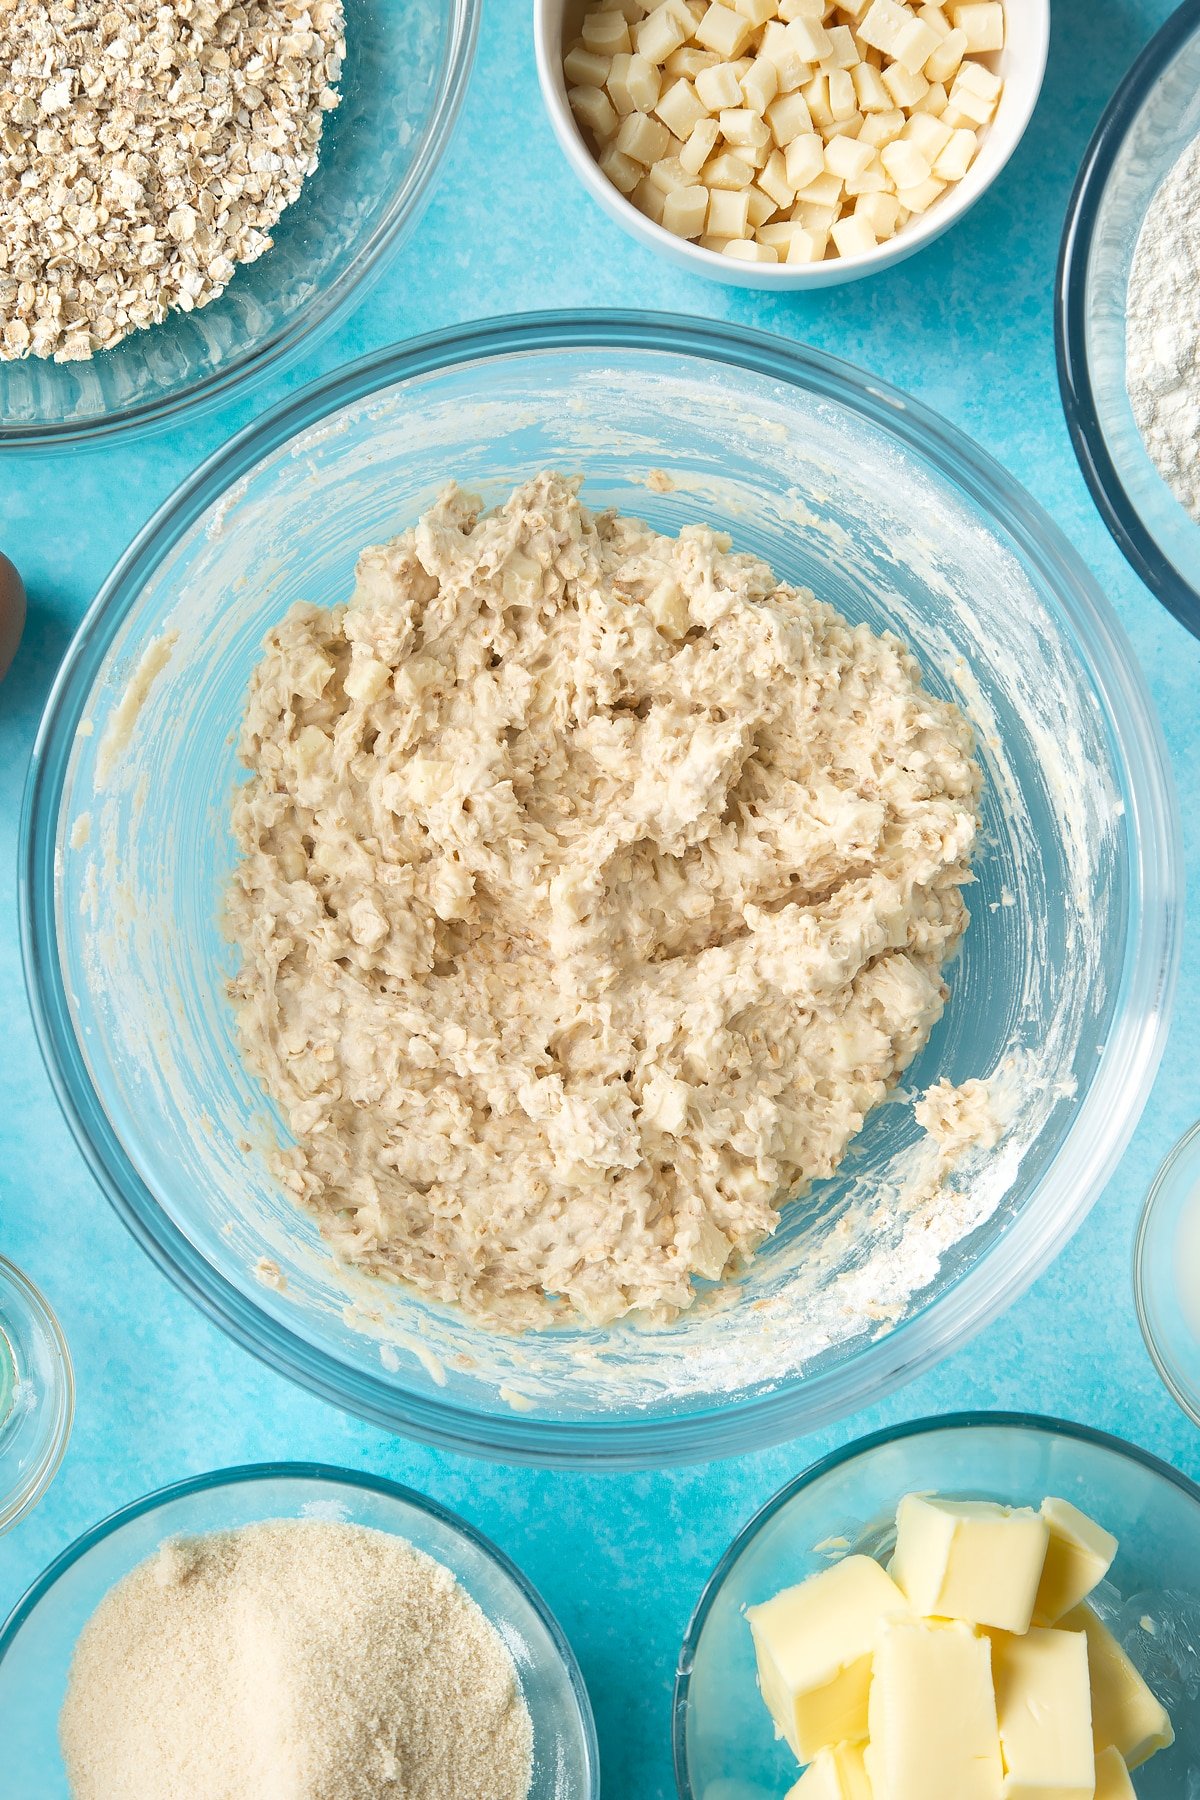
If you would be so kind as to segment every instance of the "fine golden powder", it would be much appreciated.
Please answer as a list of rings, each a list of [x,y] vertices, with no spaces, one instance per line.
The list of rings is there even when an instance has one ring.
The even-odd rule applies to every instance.
[[[500,1635],[446,1567],[396,1536],[351,1524],[280,1520],[197,1538],[171,1540],[109,1591],[79,1637],[60,1723],[60,1738],[73,1800],[525,1800],[531,1781],[532,1724],[511,1657]]]

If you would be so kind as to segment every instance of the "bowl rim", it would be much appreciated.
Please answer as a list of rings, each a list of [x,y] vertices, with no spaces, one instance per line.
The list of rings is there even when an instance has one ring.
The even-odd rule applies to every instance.
[[[377,1494],[410,1507],[449,1528],[453,1535],[476,1548],[514,1584],[544,1627],[565,1672],[581,1726],[588,1784],[582,1800],[599,1800],[599,1751],[593,1711],[580,1665],[562,1627],[537,1588],[513,1560],[486,1535],[456,1513],[413,1488],[375,1474],[317,1462],[281,1461],[230,1466],[165,1485],[115,1510],[77,1536],[32,1582],[0,1627],[0,1664],[13,1647],[22,1628],[61,1577],[100,1543],[133,1522],[176,1501],[199,1494],[272,1481],[315,1482]]]
[[[38,1504],[58,1474],[68,1446],[74,1421],[76,1394],[73,1361],[63,1328],[48,1300],[31,1278],[7,1257],[0,1254],[0,1312],[2,1316],[6,1293],[16,1297],[43,1336],[55,1359],[57,1379],[48,1400],[53,1402],[54,1416],[49,1422],[50,1433],[44,1452],[26,1478],[7,1495],[0,1494],[0,1535],[15,1525]],[[6,1421],[0,1417],[0,1429]]]
[[[1134,60],[1104,111],[1088,145],[1069,200],[1059,250],[1054,293],[1054,328],[1058,385],[1072,447],[1088,489],[1108,531],[1143,584],[1191,633],[1200,636],[1200,586],[1189,585],[1162,550],[1130,497],[1107,448],[1099,418],[1088,359],[1086,321],[1089,267],[1095,230],[1114,165],[1157,80],[1200,29],[1200,0],[1183,0]]]
[[[979,1331],[1031,1283],[1081,1223],[1122,1154],[1147,1098],[1164,1045],[1179,962],[1182,885],[1179,812],[1162,735],[1140,668],[1116,614],[1061,531],[1012,477],[959,430],[884,381],[822,353],[744,326],[662,315],[597,311],[530,314],[457,326],[371,354],[292,394],[207,459],[154,514],[105,581],[60,664],[31,753],[22,808],[18,858],[18,898],[24,975],[39,1046],[66,1120],[93,1174],[128,1228],[174,1283],[244,1347],[322,1397],[376,1425],[466,1453],[550,1466],[640,1467],[701,1460],[782,1441],[847,1416],[916,1375]],[[109,645],[147,576],[214,500],[262,458],[342,405],[433,372],[537,352],[597,349],[685,356],[772,378],[816,398],[829,398],[892,436],[982,509],[1051,588],[1084,668],[1104,699],[1123,781],[1131,899],[1117,1009],[1096,1078],[1063,1144],[1006,1232],[1003,1270],[993,1254],[979,1259],[929,1305],[827,1371],[680,1413],[641,1410],[563,1421],[426,1397],[348,1363],[266,1315],[204,1258],[141,1180],[107,1121],[66,1009],[56,930],[54,866],[60,793],[74,730]],[[1065,1179],[1061,1165],[1069,1145],[1080,1165]]]
[[[435,98],[405,176],[391,196],[383,216],[348,264],[330,285],[314,295],[293,318],[223,367],[166,393],[80,422],[37,421],[30,423],[0,421],[0,453],[88,444],[127,432],[132,439],[196,410],[204,411],[223,398],[260,379],[268,368],[286,368],[302,347],[323,337],[345,312],[352,299],[361,297],[379,276],[388,253],[417,222],[425,206],[465,100],[478,39],[483,0],[444,0],[449,23]]]
[[[1138,1322],[1144,1344],[1156,1372],[1170,1396],[1189,1419],[1200,1427],[1200,1406],[1195,1387],[1189,1392],[1175,1375],[1173,1360],[1166,1355],[1151,1319],[1151,1309],[1147,1300],[1147,1245],[1159,1202],[1167,1185],[1180,1167],[1200,1155],[1200,1121],[1187,1129],[1167,1153],[1154,1175],[1139,1216],[1133,1248],[1133,1289]]]
[[[1065,1438],[1110,1452],[1171,1483],[1200,1508],[1200,1485],[1164,1460],[1125,1439],[1104,1430],[1054,1416],[1008,1411],[968,1410],[939,1415],[927,1415],[870,1433],[829,1453],[778,1489],[738,1530],[705,1583],[684,1632],[677,1665],[672,1700],[672,1748],[678,1800],[698,1800],[688,1772],[686,1730],[691,1674],[697,1645],[719,1592],[746,1548],[775,1515],[795,1497],[841,1467],[874,1454],[879,1449],[936,1431],[967,1432],[982,1428],[1028,1431],[1045,1436]]]
[[[543,103],[562,153],[583,186],[619,227],[657,255],[663,255],[702,277],[729,285],[788,291],[846,283],[895,266],[929,245],[962,218],[999,178],[1024,137],[1040,97],[1048,61],[1051,21],[1050,0],[1020,0],[1025,11],[1022,25],[1030,31],[1030,66],[1033,76],[1023,116],[1013,113],[999,161],[984,182],[970,186],[970,174],[900,233],[868,252],[808,265],[746,265],[674,235],[642,213],[603,175],[559,88],[560,70],[550,52],[553,16],[563,11],[564,0],[533,0],[533,26],[536,66]]]

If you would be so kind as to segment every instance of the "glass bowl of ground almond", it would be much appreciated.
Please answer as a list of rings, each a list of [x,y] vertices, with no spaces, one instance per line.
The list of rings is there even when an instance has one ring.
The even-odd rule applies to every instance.
[[[1142,677],[1109,606],[1040,508],[964,437],[870,374],[743,328],[604,313],[495,321],[390,350],[312,388],[234,441],[179,491],[102,591],[65,662],[33,756],[20,864],[26,969],[41,1041],[66,1114],[101,1185],[150,1255],[240,1342],[335,1402],[397,1430],[486,1455],[613,1466],[716,1456],[790,1437],[849,1413],[962,1343],[1020,1293],[1086,1215],[1134,1128],[1161,1050],[1174,982],[1180,883],[1175,806]]]
[[[1200,487],[1196,482],[1200,441],[1200,348],[1193,301],[1200,264],[1200,6],[1181,4],[1140,54],[1115,93],[1085,153],[1065,222],[1057,279],[1056,332],[1060,388],[1073,447],[1093,498],[1113,538],[1146,586],[1189,630],[1200,635]]]
[[[400,7],[363,0],[257,0],[244,8],[209,0],[183,11],[136,0],[84,7],[17,0],[0,17],[0,59],[7,72],[0,124],[0,442],[69,441],[171,420],[183,406],[216,399],[245,377],[289,356],[339,315],[415,223],[456,120],[470,68],[478,20],[478,0],[422,0]]]
[[[127,1800],[187,1792],[257,1798],[268,1792],[406,1793],[416,1800],[594,1800],[600,1785],[591,1708],[574,1654],[544,1602],[508,1558],[465,1522],[408,1489],[375,1476],[305,1463],[226,1469],[176,1484],[129,1505],[83,1534],[39,1578],[0,1631],[0,1711],[12,1790],[62,1800],[120,1793]]]

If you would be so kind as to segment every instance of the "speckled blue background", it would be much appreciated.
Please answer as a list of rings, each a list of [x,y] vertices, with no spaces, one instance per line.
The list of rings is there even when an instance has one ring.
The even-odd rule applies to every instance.
[[[743,320],[836,353],[889,377],[972,433],[1047,505],[1113,599],[1150,677],[1181,788],[1190,879],[1200,856],[1200,647],[1141,589],[1100,526],[1071,456],[1055,383],[1050,303],[1057,245],[1070,186],[1087,140],[1124,69],[1170,9],[1165,0],[1055,0],[1050,74],[1030,131],[996,187],[949,235],[899,268],[847,287],[780,299],[712,286],[673,271],[630,241],[587,199],[564,163],[541,111],[525,0],[489,0],[464,117],[419,229],[358,311],[299,367],[170,436],[129,446],[0,458],[0,546],[23,567],[32,601],[28,633],[0,700],[0,1249],[30,1272],[57,1308],[75,1355],[79,1411],[66,1463],[48,1498],[0,1544],[0,1616],[69,1539],[106,1512],[156,1486],[224,1463],[307,1457],[370,1469],[410,1483],[470,1518],[519,1562],[546,1596],[577,1650],[597,1714],[606,1794],[618,1800],[664,1800],[672,1794],[668,1707],[677,1646],[699,1588],[733,1532],[780,1484],[834,1444],[898,1418],[969,1407],[1021,1407],[1080,1419],[1127,1435],[1200,1478],[1200,1436],[1160,1388],[1138,1335],[1131,1294],[1131,1242],[1139,1205],[1159,1160],[1200,1109],[1200,966],[1189,942],[1175,1022],[1156,1090],[1121,1169],[1071,1247],[1006,1318],[936,1371],[834,1432],[749,1458],[674,1471],[604,1477],[491,1466],[429,1451],[364,1427],[267,1372],[200,1317],[134,1247],[85,1169],[55,1105],[29,1022],[20,969],[14,876],[20,791],[38,716],[66,642],[103,577],[135,531],[200,459],[292,385],[395,338],[487,314],[550,306],[632,305]]]

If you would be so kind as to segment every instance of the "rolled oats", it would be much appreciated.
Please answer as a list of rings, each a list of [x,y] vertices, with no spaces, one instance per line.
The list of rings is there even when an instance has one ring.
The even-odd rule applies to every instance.
[[[239,263],[253,261],[272,245],[272,228],[316,166],[324,114],[339,103],[336,88],[345,51],[343,0],[0,0],[0,361],[35,356],[78,361],[165,317],[172,307],[187,311],[206,305],[226,287]]]

